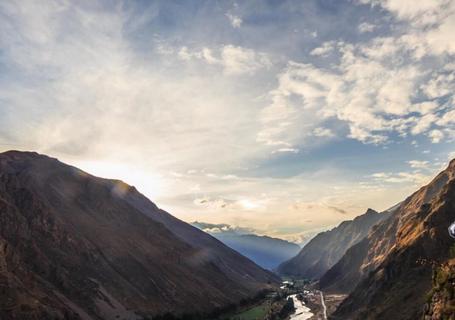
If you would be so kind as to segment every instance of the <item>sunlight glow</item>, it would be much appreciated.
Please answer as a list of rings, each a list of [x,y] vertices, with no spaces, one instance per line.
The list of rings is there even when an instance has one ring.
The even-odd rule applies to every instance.
[[[140,192],[148,197],[153,201],[164,193],[164,183],[161,175],[157,174],[152,174],[147,171],[138,170],[137,168],[118,163],[98,161],[84,161],[76,163],[76,166],[89,173],[96,176],[109,179],[118,179],[136,188]]]

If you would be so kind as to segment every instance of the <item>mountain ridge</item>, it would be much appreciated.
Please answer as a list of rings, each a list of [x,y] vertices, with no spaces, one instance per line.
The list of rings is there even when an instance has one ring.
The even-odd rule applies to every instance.
[[[453,221],[453,212],[455,212],[455,160],[452,160],[446,169],[441,172],[428,184],[409,196],[389,218],[378,225],[363,242],[352,247],[338,263],[321,278],[320,285],[323,290],[343,289],[350,294],[340,305],[332,316],[332,319],[416,319],[422,316],[426,298],[432,286],[432,274],[434,265],[447,263],[454,240],[449,237],[447,228]]]
[[[167,313],[207,313],[252,297],[262,290],[275,286],[278,281],[277,277],[261,268],[212,237],[184,223],[161,210],[132,187],[120,181],[98,178],[52,158],[32,152],[9,151],[0,154],[0,318],[5,319],[32,319],[55,318],[80,319],[135,319]],[[183,240],[189,233],[199,236],[191,243]]]
[[[261,266],[269,270],[273,270],[282,262],[294,256],[301,249],[298,245],[285,240],[264,235],[262,236],[250,233],[251,230],[240,228],[235,228],[227,224],[212,224],[200,222],[193,222],[192,225],[195,226],[208,233],[230,247],[247,257]]]
[[[297,256],[281,264],[278,268],[278,272],[283,275],[303,277],[310,279],[317,279],[320,277],[336,263],[351,246],[361,241],[368,233],[371,227],[387,217],[388,212],[379,213],[369,207],[364,214],[358,216],[351,220],[341,222],[338,226],[332,229],[318,234],[303,247]]]

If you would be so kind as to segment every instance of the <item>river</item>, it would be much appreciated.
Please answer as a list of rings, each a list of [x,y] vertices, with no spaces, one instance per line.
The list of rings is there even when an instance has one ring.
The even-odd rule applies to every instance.
[[[309,308],[305,306],[303,302],[298,299],[296,294],[295,294],[288,296],[293,299],[295,310],[294,314],[290,315],[290,319],[297,320],[306,320],[312,317],[314,313],[311,313]]]

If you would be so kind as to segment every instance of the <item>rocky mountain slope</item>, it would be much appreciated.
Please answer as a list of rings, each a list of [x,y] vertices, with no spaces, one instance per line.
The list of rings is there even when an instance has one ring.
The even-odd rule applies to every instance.
[[[421,319],[426,297],[432,286],[432,266],[444,263],[449,259],[454,240],[449,237],[447,229],[454,219],[455,207],[455,160],[449,166],[428,184],[406,199],[390,217],[374,227],[369,236],[348,250],[341,260],[321,278],[320,285],[325,290],[350,292],[349,296],[342,302],[331,318],[335,319]]]
[[[168,312],[176,314],[191,313],[206,313],[252,296],[276,282],[276,277],[212,237],[162,211],[133,188],[120,181],[97,178],[57,160],[34,153],[11,151],[0,154],[0,319],[138,319]]]
[[[311,279],[318,279],[340,259],[350,247],[359,242],[366,237],[372,226],[388,217],[388,213],[379,213],[369,208],[365,213],[357,217],[351,221],[345,221],[335,228],[318,234],[307,244],[303,248],[298,255],[280,265],[278,270],[279,274],[296,276]]]
[[[432,281],[432,289],[426,296],[427,301],[424,307],[424,313],[423,320],[454,319],[455,319],[455,259],[452,259],[443,264],[438,266],[434,266]],[[453,257],[455,253],[455,248],[453,245],[451,255]]]
[[[300,248],[298,245],[281,239],[265,236],[261,236],[247,233],[245,234],[226,224],[218,224],[218,225],[199,222],[193,222],[192,225],[197,227],[213,236],[227,245],[266,269],[272,270],[276,268],[280,263],[293,257],[299,252]]]

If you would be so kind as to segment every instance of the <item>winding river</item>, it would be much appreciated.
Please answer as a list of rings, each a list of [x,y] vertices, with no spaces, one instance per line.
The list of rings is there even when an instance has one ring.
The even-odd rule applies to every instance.
[[[301,320],[306,320],[312,317],[313,315],[310,311],[310,309],[304,305],[304,303],[298,299],[296,294],[295,294],[288,296],[293,299],[295,310],[294,314],[290,315],[290,319]]]

